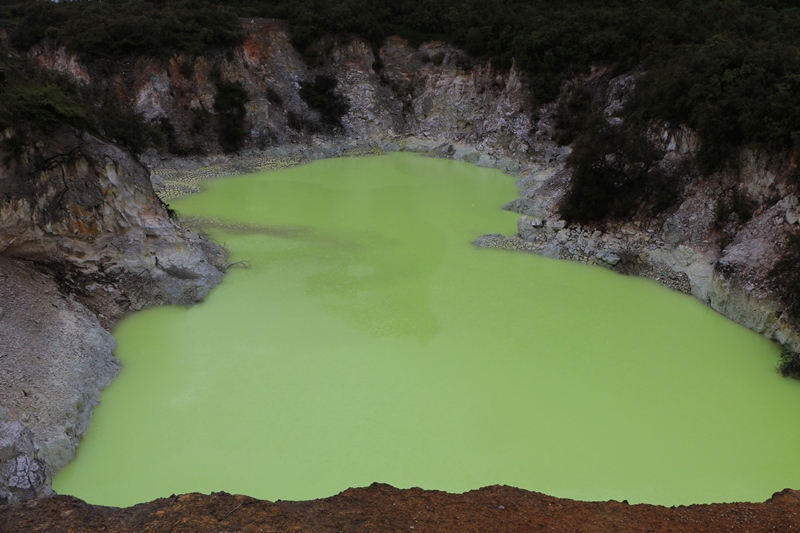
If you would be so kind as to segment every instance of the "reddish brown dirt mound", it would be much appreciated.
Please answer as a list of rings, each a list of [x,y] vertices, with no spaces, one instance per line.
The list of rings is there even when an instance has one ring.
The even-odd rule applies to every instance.
[[[162,499],[122,509],[89,505],[73,497],[59,496],[0,508],[0,532],[67,532],[102,531],[110,533],[123,531],[172,532],[221,531],[285,532],[300,531],[323,532],[333,531],[428,532],[436,531],[483,532],[525,532],[542,530],[564,532],[635,532],[777,531],[782,532],[800,530],[800,491],[784,490],[764,503],[740,503],[667,507],[610,502],[582,502],[556,498],[511,487],[493,486],[459,495],[419,489],[400,490],[387,485],[375,484],[367,488],[349,489],[334,497],[306,502],[261,501],[245,496],[217,493],[210,495],[191,494]]]

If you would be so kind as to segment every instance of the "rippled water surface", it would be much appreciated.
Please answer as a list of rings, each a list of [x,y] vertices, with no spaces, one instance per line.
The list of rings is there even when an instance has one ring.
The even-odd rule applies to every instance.
[[[183,216],[205,217],[213,237],[229,246],[233,261],[248,261],[250,268],[234,268],[205,303],[188,309],[167,306],[134,314],[115,329],[124,370],[104,395],[77,459],[56,478],[55,490],[106,505],[127,505],[174,493],[225,491],[269,499],[311,499],[376,482],[460,492],[492,484],[507,484],[569,498],[674,504],[765,499],[780,488],[800,486],[800,386],[776,375],[777,349],[762,338],[730,322],[690,298],[645,280],[622,277],[606,270],[514,252],[476,248],[469,243],[483,233],[514,233],[517,216],[499,208],[515,197],[514,178],[461,163],[397,154],[380,157],[326,160],[282,171],[208,182],[207,191],[172,203]]]

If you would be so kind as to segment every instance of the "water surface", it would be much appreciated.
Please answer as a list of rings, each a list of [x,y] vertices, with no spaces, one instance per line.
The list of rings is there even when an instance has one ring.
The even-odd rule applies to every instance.
[[[375,482],[460,492],[492,484],[507,484],[568,498],[676,504],[763,499],[784,487],[800,487],[800,386],[776,375],[777,349],[761,337],[730,322],[694,300],[645,280],[623,277],[603,269],[513,252],[475,248],[469,243],[483,233],[514,233],[517,216],[499,208],[515,196],[514,180],[497,172],[451,161],[395,154],[381,157],[326,160],[293,169],[209,182],[205,192],[172,203],[183,216],[205,217],[214,237],[229,246],[233,261],[248,261],[250,268],[234,268],[205,303],[188,309],[167,306],[134,314],[115,329],[123,372],[105,393],[77,459],[55,479],[55,489],[100,504],[123,506],[175,493],[225,491],[274,500],[319,498]]]

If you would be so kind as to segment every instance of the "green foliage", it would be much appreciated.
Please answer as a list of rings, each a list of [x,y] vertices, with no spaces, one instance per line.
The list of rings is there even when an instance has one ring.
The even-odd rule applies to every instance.
[[[589,122],[583,134],[575,140],[573,150],[568,159],[568,165],[572,172],[571,188],[559,206],[560,213],[566,220],[582,222],[598,221],[609,217],[620,218],[629,216],[645,205],[653,212],[659,212],[673,203],[678,193],[678,181],[655,165],[662,156],[647,139],[643,131],[611,125],[601,117],[595,116]]]
[[[294,130],[299,132],[306,131],[311,132],[315,131],[315,125],[305,120],[302,116],[295,112],[289,111],[287,114],[287,123],[289,127]]]
[[[773,151],[793,149],[800,133],[800,47],[793,43],[760,41],[719,33],[700,43],[679,46],[680,52],[656,60],[653,68],[641,79],[629,109],[631,117],[639,120],[660,119],[689,125],[699,133],[701,144],[697,157],[698,167],[706,175],[731,162],[740,146],[746,145]]]
[[[10,81],[4,90],[0,88],[0,128],[13,127],[19,128],[28,125],[47,131],[59,123],[66,123],[78,127],[88,127],[91,122],[92,112],[76,85],[66,77],[56,73],[36,69],[20,58],[7,64],[5,70],[6,78]]]
[[[785,306],[785,310],[788,316],[796,321],[800,320],[800,271],[797,267],[800,262],[800,233],[794,233],[789,238],[782,256],[775,264],[768,275],[772,289],[776,292]]]
[[[334,78],[327,76],[320,75],[310,82],[301,82],[300,96],[310,107],[320,113],[321,123],[334,129],[342,127],[341,118],[347,113],[349,106],[343,96],[335,92],[337,86],[337,82]]]
[[[217,114],[218,134],[219,141],[225,152],[235,152],[241,149],[246,137],[246,111],[245,104],[250,100],[241,82],[232,82],[220,80],[216,84],[217,93],[215,98],[214,109]]]
[[[800,379],[800,354],[785,349],[782,351],[777,370],[783,377],[789,377],[795,379]]]
[[[165,145],[167,139],[159,124],[149,123],[139,114],[116,105],[116,106],[105,109],[104,112],[98,114],[98,120],[104,137],[124,146],[136,155],[151,147],[161,147]]]
[[[585,126],[592,117],[592,106],[591,95],[588,89],[583,86],[576,86],[568,89],[560,99],[557,106],[555,116],[556,122],[555,124],[557,132],[554,140],[561,145],[566,145],[571,143],[582,133]]]
[[[23,120],[32,122],[44,127],[49,127],[62,122],[74,125],[86,125],[88,116],[87,110],[70,90],[65,90],[65,84],[51,81],[42,84],[14,85],[3,95],[4,110],[9,118]]]
[[[404,35],[414,46],[427,39],[444,39],[502,68],[514,65],[526,73],[536,103],[555,100],[565,81],[589,72],[593,65],[608,67],[612,73],[637,69],[642,72],[625,112],[626,123],[638,128],[655,119],[674,126],[687,125],[699,133],[700,144],[696,166],[706,175],[730,164],[743,145],[777,152],[800,147],[800,6],[790,0],[638,0],[632,3],[615,0],[400,0],[391,3],[378,0],[83,0],[52,2],[48,0],[0,0],[0,14],[12,19],[11,43],[22,51],[44,38],[58,40],[90,63],[103,64],[130,54],[156,55],[180,50],[197,55],[210,47],[230,47],[242,41],[236,16],[279,18],[288,21],[294,42],[300,49],[312,49],[323,35],[363,36],[377,49],[390,34]],[[559,117],[560,143],[576,139],[584,124],[589,124],[585,98],[576,91],[561,105]],[[336,127],[345,107],[315,81],[303,86],[304,99],[322,114],[325,127]],[[69,114],[67,105],[57,105],[56,112]],[[238,136],[231,123],[230,140]],[[443,57],[432,57],[433,64],[441,63]]]
[[[719,198],[715,207],[715,224],[718,229],[724,229],[725,225],[730,222],[734,222],[739,225],[747,223],[752,217],[757,207],[757,203],[742,192],[735,191],[730,198]]]
[[[213,46],[232,46],[242,43],[236,12],[218,2],[181,0],[173,2],[154,0],[76,0],[56,3],[45,0],[35,0],[23,8],[23,14],[11,36],[13,44],[19,49],[25,50],[46,37],[59,40],[89,63],[112,60],[134,54],[155,56],[176,51],[198,54]]]

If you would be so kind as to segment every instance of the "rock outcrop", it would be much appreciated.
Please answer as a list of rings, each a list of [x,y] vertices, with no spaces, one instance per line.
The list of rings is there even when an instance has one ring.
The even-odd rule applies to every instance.
[[[49,483],[49,468],[45,461],[38,457],[38,451],[33,441],[33,434],[19,422],[8,423],[0,421],[0,505],[14,504],[38,497],[51,495],[47,488]]]
[[[100,141],[85,132],[65,127],[50,134],[31,137],[22,154],[8,162],[0,175],[0,193],[4,197],[0,209],[0,253],[6,257],[31,261],[49,268],[65,289],[92,307],[99,305],[113,320],[124,311],[158,303],[190,304],[201,300],[221,279],[222,257],[196,235],[180,228],[170,217],[166,208],[154,193],[147,169],[127,152],[111,144]]]
[[[78,443],[88,428],[92,412],[101,392],[119,371],[119,363],[114,356],[115,341],[107,329],[127,311],[163,303],[190,304],[200,300],[221,280],[225,265],[224,251],[196,234],[178,227],[153,191],[147,169],[123,150],[75,129],[63,128],[48,134],[31,134],[19,155],[0,168],[0,379],[0,419],[17,423],[0,427],[0,439],[16,438],[20,423],[32,446],[17,446],[18,453],[0,453],[0,481],[12,489],[23,465],[31,476],[25,491],[10,491],[9,501],[46,492],[50,476],[74,458]]]

